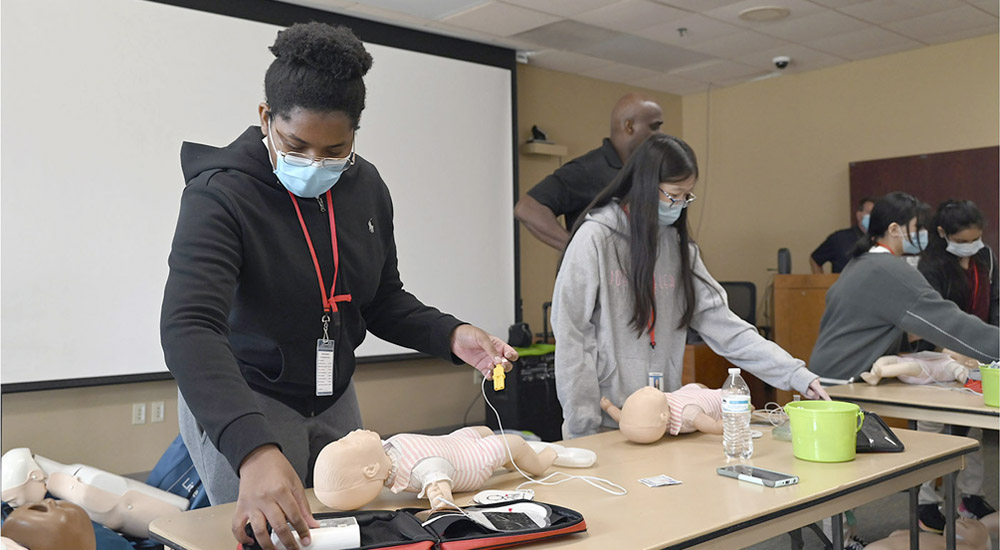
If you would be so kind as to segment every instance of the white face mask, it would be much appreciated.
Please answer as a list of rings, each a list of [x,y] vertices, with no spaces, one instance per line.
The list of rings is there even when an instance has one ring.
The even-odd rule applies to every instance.
[[[946,251],[958,257],[971,257],[980,251],[984,246],[981,238],[974,241],[966,243],[956,243],[946,239],[947,243]]]

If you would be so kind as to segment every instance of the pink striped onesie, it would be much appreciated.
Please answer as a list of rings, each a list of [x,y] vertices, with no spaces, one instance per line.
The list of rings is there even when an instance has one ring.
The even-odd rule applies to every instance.
[[[694,415],[689,413],[689,418],[684,417],[684,409],[693,405],[715,420],[721,419],[721,390],[704,388],[696,384],[688,384],[675,391],[665,394],[670,410],[669,434],[674,435],[696,431],[693,422]]]
[[[384,444],[392,446],[399,454],[395,475],[390,488],[394,493],[405,492],[410,482],[410,475],[414,466],[423,459],[429,457],[442,457],[454,466],[455,472],[452,480],[452,491],[459,492],[475,490],[481,487],[494,471],[507,462],[507,450],[501,437],[484,437],[473,428],[462,428],[444,436],[432,436],[417,434],[401,434],[390,437]],[[388,453],[392,456],[396,453]]]

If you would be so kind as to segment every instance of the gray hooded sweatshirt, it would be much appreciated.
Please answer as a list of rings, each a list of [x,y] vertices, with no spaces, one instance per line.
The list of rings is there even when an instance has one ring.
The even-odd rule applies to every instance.
[[[556,386],[564,417],[562,432],[565,439],[597,433],[600,427],[617,428],[617,424],[600,409],[600,397],[606,397],[619,408],[631,393],[649,384],[651,373],[662,373],[662,390],[671,392],[680,388],[687,329],[677,327],[685,306],[680,279],[679,235],[673,226],[662,227],[654,273],[656,312],[654,349],[648,329],[639,333],[629,325],[634,307],[627,270],[630,264],[627,217],[618,203],[611,203],[590,213],[568,246],[555,283],[551,319],[556,339],[555,364]],[[741,319],[729,309],[724,291],[705,268],[696,245],[691,246],[695,304],[691,325],[702,337],[712,350],[771,385],[783,389],[794,389],[803,393],[817,376],[806,370],[804,361],[794,358],[776,344],[761,337],[755,328]]]

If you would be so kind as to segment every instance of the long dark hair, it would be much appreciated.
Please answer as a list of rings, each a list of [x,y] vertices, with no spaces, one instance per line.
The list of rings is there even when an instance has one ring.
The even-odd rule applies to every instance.
[[[957,256],[947,252],[947,240],[939,234],[936,228],[940,227],[944,232],[948,236],[973,227],[983,229],[985,225],[984,215],[973,201],[949,199],[940,204],[931,223],[928,246],[921,256],[920,267],[922,271],[935,271],[941,273],[941,280],[947,281],[951,288],[947,294],[953,297],[957,304],[969,304],[971,288]],[[969,258],[984,269],[988,268],[984,260],[978,254]]]
[[[342,111],[349,117],[354,129],[358,129],[362,110],[365,106],[366,89],[362,78],[372,66],[373,60],[361,42],[348,27],[312,22],[295,24],[279,33],[270,49],[276,58],[267,70],[265,77],[265,100],[269,106],[271,115],[286,118],[295,107],[320,112]]]
[[[695,153],[688,144],[678,138],[664,134],[654,134],[635,150],[614,180],[604,188],[578,218],[572,230],[571,241],[590,211],[606,205],[616,198],[628,210],[629,274],[634,307],[630,325],[641,335],[655,317],[654,272],[657,257],[659,228],[658,210],[661,182],[682,182],[699,176]],[[694,294],[693,273],[689,246],[690,240],[686,207],[674,225],[680,238],[681,286],[685,303],[678,329],[689,325],[694,312]]]
[[[926,205],[908,193],[902,192],[894,192],[877,199],[870,214],[868,231],[857,243],[852,253],[852,257],[857,257],[867,252],[881,238],[885,236],[891,223],[895,223],[902,227],[907,239],[909,239],[909,222],[916,217],[918,229],[926,225],[922,214],[926,209]]]

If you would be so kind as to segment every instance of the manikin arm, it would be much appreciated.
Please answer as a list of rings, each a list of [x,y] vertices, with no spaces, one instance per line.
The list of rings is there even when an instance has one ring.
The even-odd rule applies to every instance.
[[[55,496],[78,505],[85,510],[93,521],[135,537],[149,538],[148,523],[161,516],[186,510],[189,504],[186,499],[140,482],[88,466],[78,464],[66,465],[36,455],[35,459],[48,474],[48,490]]]
[[[718,435],[723,434],[723,422],[721,419],[717,420],[706,414],[704,412],[698,411],[693,418],[693,425],[700,432]]]
[[[601,408],[616,422],[620,422],[621,414],[621,410],[617,407],[609,400],[605,397],[602,397],[600,401]]]

